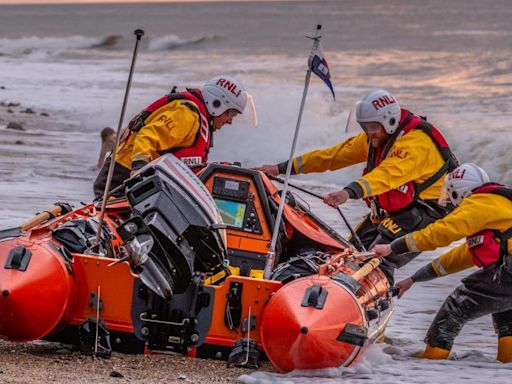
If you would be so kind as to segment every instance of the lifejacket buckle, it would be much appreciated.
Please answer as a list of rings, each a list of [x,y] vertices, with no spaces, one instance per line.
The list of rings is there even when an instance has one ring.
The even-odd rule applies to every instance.
[[[380,224],[380,222],[388,216],[387,212],[378,206],[377,201],[376,203],[375,199],[370,199],[370,219],[372,223],[376,225]]]

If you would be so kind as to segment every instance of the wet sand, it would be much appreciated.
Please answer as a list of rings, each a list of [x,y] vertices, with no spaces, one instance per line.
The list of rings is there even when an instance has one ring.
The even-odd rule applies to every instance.
[[[238,382],[238,377],[244,374],[249,374],[253,370],[237,368],[227,368],[225,361],[206,360],[189,358],[179,355],[129,355],[114,353],[109,359],[96,358],[81,355],[74,347],[41,341],[26,343],[11,343],[0,340],[0,383],[72,383],[76,384],[85,383],[233,383]],[[267,370],[273,370],[266,361],[260,369]]]

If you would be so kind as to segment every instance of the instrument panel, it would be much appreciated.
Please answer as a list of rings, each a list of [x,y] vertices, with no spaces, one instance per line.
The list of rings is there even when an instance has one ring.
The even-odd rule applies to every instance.
[[[241,180],[232,179],[227,177],[215,176],[214,178],[212,194],[224,222],[230,228],[252,233],[263,234],[261,224],[254,203],[255,197],[254,193],[250,190],[250,182]]]
[[[273,220],[271,216],[267,195],[259,172],[252,170],[218,164],[210,164],[199,176],[212,195],[226,227],[227,237],[228,258],[231,266],[244,268],[244,263],[253,270],[263,269],[271,238],[271,231],[273,227]]]

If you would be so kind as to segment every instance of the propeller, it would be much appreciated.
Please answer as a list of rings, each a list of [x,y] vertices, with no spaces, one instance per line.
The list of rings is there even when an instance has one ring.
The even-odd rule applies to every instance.
[[[134,237],[126,243],[124,247],[127,253],[129,261],[133,271],[138,274],[138,276],[144,284],[155,293],[166,300],[170,300],[173,295],[173,287],[171,286],[172,278],[170,274],[163,268],[157,259],[149,256],[150,251],[154,245],[154,241],[151,235],[147,234],[141,234]]]

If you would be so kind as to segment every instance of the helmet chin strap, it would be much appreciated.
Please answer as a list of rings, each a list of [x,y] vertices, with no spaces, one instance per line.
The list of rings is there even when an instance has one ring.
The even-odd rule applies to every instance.
[[[251,122],[254,128],[257,128],[258,126],[258,118],[256,109],[252,95],[247,92],[246,91],[247,100],[248,106],[249,104],[250,112]]]
[[[214,137],[213,133],[214,131],[213,122],[214,116],[213,115],[209,122],[210,141],[210,148],[213,148],[214,146]]]

